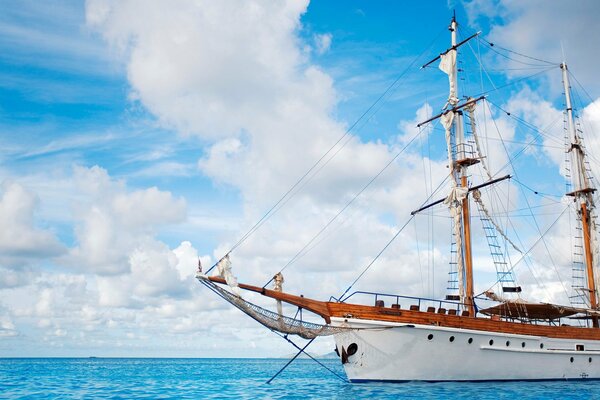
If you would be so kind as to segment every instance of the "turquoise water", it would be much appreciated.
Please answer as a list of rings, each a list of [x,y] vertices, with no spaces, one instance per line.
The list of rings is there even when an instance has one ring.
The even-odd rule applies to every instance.
[[[75,398],[98,399],[132,399],[136,398],[157,399],[357,399],[571,399],[600,400],[600,381],[479,383],[424,383],[380,384],[350,384],[344,382],[311,360],[297,360],[270,385],[265,383],[287,360],[275,359],[99,359],[0,359],[0,399],[66,399]],[[339,373],[343,372],[338,360],[323,360],[325,364]]]

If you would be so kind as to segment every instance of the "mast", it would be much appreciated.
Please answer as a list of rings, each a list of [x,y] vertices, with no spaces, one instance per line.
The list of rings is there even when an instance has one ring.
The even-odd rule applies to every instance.
[[[446,132],[448,159],[452,184],[451,192],[444,202],[449,206],[454,225],[454,235],[457,247],[457,266],[460,300],[466,306],[470,316],[475,316],[471,238],[467,167],[479,161],[472,158],[472,153],[466,151],[462,108],[467,104],[459,106],[457,66],[456,60],[457,56],[457,48],[475,35],[460,43],[457,43],[457,23],[454,15],[450,24],[451,38],[451,47],[439,56],[440,60],[439,68],[449,76],[449,94],[448,101],[440,118]],[[429,65],[434,59],[425,65]]]
[[[593,224],[591,214],[594,208],[593,192],[597,189],[591,187],[585,168],[585,153],[579,136],[575,127],[572,108],[568,69],[566,63],[562,63],[561,66],[566,104],[567,126],[571,143],[568,151],[570,155],[572,172],[571,177],[574,191],[566,194],[573,197],[579,208],[578,211],[582,224],[587,280],[589,296],[590,308],[594,310],[598,308],[598,304],[594,274],[592,245],[591,241],[592,229]],[[599,322],[598,317],[593,317],[592,319],[594,328],[599,328]]]
[[[462,214],[463,254],[465,279],[464,297],[463,301],[467,307],[470,315],[475,317],[473,278],[470,219],[469,200],[468,192],[462,200]],[[456,113],[454,124],[456,141],[456,177],[460,176],[460,184],[462,188],[468,191],[467,170],[469,162],[466,162],[467,158],[467,153],[465,147],[463,116],[462,109]],[[454,71],[452,75],[453,81],[451,84],[451,97],[449,100],[454,107],[458,101],[458,69],[456,61],[453,66]],[[456,48],[457,44],[457,22],[454,14],[450,27],[452,48]],[[452,86],[455,90],[452,94]]]

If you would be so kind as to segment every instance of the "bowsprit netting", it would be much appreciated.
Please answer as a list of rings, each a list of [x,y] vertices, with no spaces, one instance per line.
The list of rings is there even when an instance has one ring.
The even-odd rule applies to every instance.
[[[286,334],[294,334],[306,339],[311,339],[320,336],[327,336],[339,333],[351,329],[344,327],[336,327],[329,325],[323,325],[304,321],[294,318],[287,317],[261,307],[245,300],[241,297],[221,287],[209,280],[207,276],[203,275],[196,276],[200,282],[228,302],[249,316],[268,328]]]

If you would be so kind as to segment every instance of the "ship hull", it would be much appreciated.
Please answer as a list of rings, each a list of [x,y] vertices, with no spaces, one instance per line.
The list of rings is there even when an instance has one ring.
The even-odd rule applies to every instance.
[[[392,382],[415,381],[471,381],[600,379],[600,340],[574,340],[425,325],[340,318],[332,318],[332,325],[359,328],[335,335],[336,346],[340,354],[347,377],[352,382],[385,381]]]

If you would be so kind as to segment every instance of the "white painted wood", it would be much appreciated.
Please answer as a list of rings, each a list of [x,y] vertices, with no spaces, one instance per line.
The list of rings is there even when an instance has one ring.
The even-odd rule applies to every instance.
[[[332,318],[332,325],[347,326],[361,329],[334,335],[340,355],[343,347],[346,351],[351,343],[357,343],[358,351],[349,357],[344,367],[350,381],[407,381],[414,380],[437,381],[519,380],[576,379],[600,378],[600,341],[559,339],[422,325],[416,325],[352,319]],[[576,344],[583,344],[585,351],[576,351]]]

